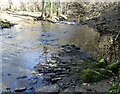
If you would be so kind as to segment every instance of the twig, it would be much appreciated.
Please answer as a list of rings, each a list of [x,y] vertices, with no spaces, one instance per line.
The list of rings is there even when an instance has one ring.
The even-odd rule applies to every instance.
[[[116,41],[120,34],[120,30],[115,38],[115,42]]]

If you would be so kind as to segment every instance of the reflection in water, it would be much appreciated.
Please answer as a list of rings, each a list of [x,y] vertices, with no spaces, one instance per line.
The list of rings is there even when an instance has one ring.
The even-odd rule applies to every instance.
[[[94,29],[90,28],[87,26],[81,26],[79,30],[74,30],[69,36],[64,39],[62,39],[62,43],[74,44],[80,47],[89,53],[91,53],[93,55],[98,55],[97,49],[98,51],[98,43],[99,45],[98,41],[99,43],[100,34],[96,31]]]

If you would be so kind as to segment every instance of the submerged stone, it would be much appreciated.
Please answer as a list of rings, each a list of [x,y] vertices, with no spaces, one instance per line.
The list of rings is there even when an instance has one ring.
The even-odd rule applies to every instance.
[[[25,75],[21,75],[23,76],[19,76],[15,79],[20,79],[27,78],[27,76]]]
[[[42,92],[44,92],[53,94],[51,93],[58,93],[60,88],[59,87],[57,84],[52,84],[54,85],[48,85],[43,87],[39,89],[38,88],[38,92],[44,93]]]

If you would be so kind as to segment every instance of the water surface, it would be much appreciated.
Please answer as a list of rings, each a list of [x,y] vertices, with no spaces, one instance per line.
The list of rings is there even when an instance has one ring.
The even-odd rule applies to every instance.
[[[59,50],[60,45],[69,44],[74,44],[80,47],[86,51],[86,52],[91,54],[92,55],[96,55],[98,54],[98,50],[99,44],[100,35],[96,30],[91,28],[87,26],[77,25],[54,24],[46,22],[40,22],[33,22],[29,23],[19,22],[19,24],[9,29],[4,29],[0,31],[0,37],[2,37],[2,50],[1,48],[2,54],[2,61],[0,64],[2,64],[2,73],[0,76],[2,76],[2,89],[4,90],[7,88],[11,88],[13,91],[15,88],[24,87],[40,87],[46,84],[42,81],[42,77],[40,76],[39,75],[39,80],[34,84],[30,84],[31,81],[29,79],[33,76],[31,73],[32,70],[34,70],[34,66],[39,63],[45,63],[45,59],[50,57],[51,53],[56,52]],[[19,76],[21,76],[22,75],[26,75],[27,77],[28,78],[20,79],[15,79]],[[43,54],[47,51],[49,53],[45,54]]]

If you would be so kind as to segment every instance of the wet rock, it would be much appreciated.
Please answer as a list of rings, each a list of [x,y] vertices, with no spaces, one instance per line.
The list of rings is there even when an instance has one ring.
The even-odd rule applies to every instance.
[[[57,70],[56,75],[68,74],[69,74],[69,72],[61,71],[63,72],[58,71]]]
[[[38,72],[41,73],[52,73],[54,70],[54,68],[46,68],[40,71]]]
[[[67,88],[70,84],[70,78],[68,77],[63,77],[65,78],[61,78],[63,79],[58,81],[58,85],[59,85],[61,89],[63,89]]]
[[[7,75],[10,76],[12,74],[8,73]]]
[[[87,86],[89,84],[87,83],[82,83],[83,86]]]
[[[67,49],[64,49],[65,52],[70,53],[71,51],[72,50],[65,48]]]
[[[64,78],[62,77],[67,77],[67,75],[65,74],[60,74],[62,75],[57,75],[57,77]]]
[[[56,76],[56,74],[54,73],[49,73],[45,75],[52,77],[50,78],[52,78]]]
[[[38,66],[36,67],[35,67],[38,72],[42,72],[44,69]]]
[[[37,83],[37,79],[31,79],[30,85],[31,84],[36,84]]]
[[[61,80],[61,78],[53,78],[51,81],[53,85],[55,83],[59,80]]]
[[[48,76],[44,76],[44,80],[47,81],[51,81],[52,79],[52,77]]]
[[[33,87],[29,87],[29,88],[26,89],[28,90],[34,90],[34,88]]]
[[[38,77],[36,76],[32,76],[31,79],[38,79]]]
[[[56,84],[52,84],[54,85],[48,85],[43,87],[39,89],[38,88],[38,92],[42,92],[51,93],[58,93],[60,89],[58,85]]]
[[[33,74],[37,74],[37,72],[35,71],[30,72]]]
[[[10,92],[11,90],[11,88],[6,88],[7,92]]]
[[[49,64],[50,67],[57,67],[57,64]]]
[[[60,63],[59,66],[68,66],[68,64],[64,63]]]
[[[50,73],[54,71],[54,68],[47,68],[46,71],[48,73]]]
[[[69,44],[67,44],[65,45],[60,46],[63,48],[69,46]]]
[[[64,71],[63,70],[62,68],[55,68],[54,71],[55,73],[60,72]]]
[[[25,75],[21,75],[23,76],[19,76],[15,79],[23,79],[28,77]]]
[[[75,89],[71,87],[66,88],[63,92],[63,93],[67,92],[71,92],[74,93],[75,91]]]
[[[75,86],[75,92],[87,92],[87,90],[79,86]]]
[[[19,88],[15,89],[15,92],[21,92],[26,91],[27,88],[25,87],[21,87],[23,88]]]
[[[51,59],[48,59],[47,62],[50,63],[54,64],[57,63],[58,59],[57,57],[51,57]]]
[[[12,38],[12,36],[10,35],[8,35],[7,38]]]

